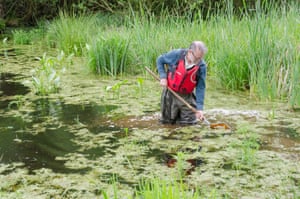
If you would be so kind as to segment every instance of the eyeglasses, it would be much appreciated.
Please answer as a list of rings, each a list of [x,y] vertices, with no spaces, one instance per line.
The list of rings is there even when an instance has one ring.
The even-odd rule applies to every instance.
[[[194,62],[197,63],[199,63],[201,61],[202,57],[203,56],[199,57],[196,57],[193,51],[191,49],[190,53],[191,52],[194,58]]]

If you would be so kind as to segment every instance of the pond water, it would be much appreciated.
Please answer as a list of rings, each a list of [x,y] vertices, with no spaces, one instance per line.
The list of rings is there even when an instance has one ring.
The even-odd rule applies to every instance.
[[[206,117],[212,123],[227,122],[233,129],[211,129],[200,122],[194,126],[163,125],[158,122],[159,114],[159,102],[161,89],[151,77],[143,76],[145,82],[142,89],[137,84],[137,77],[123,77],[119,80],[100,77],[89,74],[84,67],[85,63],[81,58],[74,58],[74,63],[61,78],[62,88],[59,93],[43,97],[34,94],[29,83],[33,74],[32,69],[39,64],[35,57],[44,54],[29,46],[15,48],[0,48],[0,175],[0,196],[14,197],[20,195],[25,198],[33,196],[54,197],[63,195],[67,198],[79,197],[94,198],[104,189],[109,190],[111,177],[117,177],[121,193],[129,194],[142,178],[154,176],[164,177],[170,181],[178,176],[178,164],[183,165],[185,181],[192,187],[203,186],[209,190],[216,190],[221,195],[227,195],[233,198],[251,197],[256,198],[290,198],[299,196],[300,176],[299,166],[300,156],[300,112],[290,110],[284,103],[276,102],[264,103],[250,99],[247,93],[229,93],[215,88],[212,83],[208,82],[206,101]],[[128,80],[121,88],[117,95],[107,90],[107,86],[112,86],[123,79]],[[251,133],[255,134],[260,149],[256,151],[246,145]]]

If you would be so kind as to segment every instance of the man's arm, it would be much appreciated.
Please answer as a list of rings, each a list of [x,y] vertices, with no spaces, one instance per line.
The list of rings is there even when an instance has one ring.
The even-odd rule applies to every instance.
[[[196,105],[197,110],[203,110],[204,108],[205,91],[206,89],[206,75],[207,67],[205,62],[201,60],[200,65],[198,72],[198,79],[196,87]]]
[[[181,49],[175,49],[177,50],[168,51],[170,52],[161,55],[157,58],[156,63],[159,75],[161,79],[166,79],[167,77],[167,72],[165,68],[165,65],[173,65],[177,64],[177,62],[179,58],[181,53]]]

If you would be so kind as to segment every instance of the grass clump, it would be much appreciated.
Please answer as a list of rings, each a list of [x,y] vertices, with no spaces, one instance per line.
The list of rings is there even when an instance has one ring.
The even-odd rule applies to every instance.
[[[24,45],[28,45],[32,44],[36,41],[37,41],[42,38],[44,34],[44,30],[40,28],[37,28],[29,30],[28,31],[20,29],[21,30],[16,30],[12,31],[13,39],[14,44]]]
[[[166,180],[156,177],[149,179],[145,180],[141,180],[138,185],[134,192],[133,196],[126,196],[120,197],[120,191],[117,187],[117,181],[113,181],[112,188],[109,192],[107,191],[102,191],[102,195],[104,199],[114,198],[115,199],[121,198],[138,199],[183,199],[210,199],[221,198],[220,194],[214,189],[210,191],[206,190],[195,189],[191,189],[182,181],[178,182],[178,181]],[[227,197],[222,197],[225,198]]]
[[[60,12],[59,17],[51,23],[48,29],[47,34],[47,39],[50,46],[56,47],[63,51],[67,54],[73,54],[80,57],[83,53],[88,42],[90,38],[96,31],[95,26],[96,28],[96,17],[92,15],[83,15],[78,16],[74,14],[67,14],[63,12]]]
[[[245,6],[246,12],[238,16],[234,15],[232,1],[228,0],[224,10],[217,12],[209,12],[204,21],[201,12],[195,13],[195,17],[192,21],[188,16],[184,17],[173,16],[162,10],[159,17],[141,8],[140,12],[129,11],[119,20],[108,15],[89,16],[82,16],[68,15],[61,12],[58,18],[50,24],[47,35],[50,44],[61,49],[68,54],[87,55],[88,66],[93,72],[101,75],[116,76],[126,74],[144,73],[144,65],[154,69],[156,64],[156,59],[159,55],[176,48],[187,48],[192,40],[202,40],[207,44],[209,51],[205,58],[208,65],[208,75],[221,86],[229,90],[240,90],[249,91],[250,95],[262,100],[272,100],[276,99],[285,100],[292,106],[300,105],[300,78],[299,63],[300,57],[299,38],[299,3],[289,3],[279,7],[275,4],[257,2],[254,8],[250,10]],[[89,50],[85,53],[87,45]]]
[[[154,199],[152,198],[161,199],[191,199],[196,199],[200,198],[200,194],[199,191],[188,190],[187,186],[184,184],[180,182],[171,182],[163,180],[156,178],[150,180],[141,182],[137,191],[136,190],[136,195],[139,196],[144,199]]]
[[[115,35],[110,37],[104,38],[105,37],[100,37],[93,43],[88,51],[88,64],[91,71],[97,74],[102,75],[106,75],[114,77],[124,74],[128,65],[130,65],[129,44],[130,39],[124,37],[120,35]]]
[[[294,26],[299,23],[298,19],[299,13],[299,4],[292,4],[288,6],[279,8],[274,5],[266,5],[268,13],[264,13],[264,9],[256,5],[256,10],[251,16],[244,14],[239,20],[236,16],[217,15],[208,22],[211,32],[210,39],[208,45],[211,50],[208,56],[209,62],[213,64],[211,71],[217,81],[227,89],[236,90],[250,90],[250,95],[269,100],[277,99],[286,100],[293,106],[300,103],[299,74],[299,69],[300,52],[297,48],[299,37],[299,26]]]

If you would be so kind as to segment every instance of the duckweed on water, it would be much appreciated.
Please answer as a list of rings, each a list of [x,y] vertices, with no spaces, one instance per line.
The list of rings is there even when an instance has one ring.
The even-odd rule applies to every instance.
[[[144,77],[143,88],[147,93],[141,97],[136,91],[138,78],[133,76],[117,79],[102,78],[85,73],[80,58],[74,58],[74,65],[70,66],[61,80],[62,86],[59,93],[51,93],[46,97],[37,96],[29,90],[21,95],[25,99],[20,106],[5,108],[10,102],[19,100],[21,94],[0,96],[0,133],[2,137],[0,160],[0,197],[5,198],[104,198],[104,193],[111,199],[116,193],[119,198],[150,197],[154,194],[160,194],[162,198],[182,196],[204,198],[241,198],[245,197],[260,198],[299,198],[299,181],[300,177],[299,160],[299,140],[294,136],[283,136],[290,134],[299,134],[299,113],[287,111],[284,104],[272,105],[248,101],[244,94],[233,94],[214,90],[212,86],[208,86],[205,115],[210,122],[228,122],[234,129],[210,129],[200,123],[194,126],[163,125],[158,123],[159,113],[159,102],[161,89],[153,79]],[[34,61],[24,62],[22,66],[13,62],[16,57],[6,60],[11,67],[1,68],[1,73],[30,74],[31,67]],[[117,97],[113,97],[105,91],[106,87],[126,80],[126,84],[122,84]],[[31,80],[29,74],[16,79],[10,77],[9,81],[22,84],[23,80]],[[271,106],[276,113],[271,122],[267,116]],[[169,167],[166,161],[174,159],[180,163]],[[293,143],[280,146],[283,137]],[[118,176],[113,184],[109,180],[114,176]],[[195,167],[188,161],[195,160]],[[264,140],[266,136],[274,138]]]

